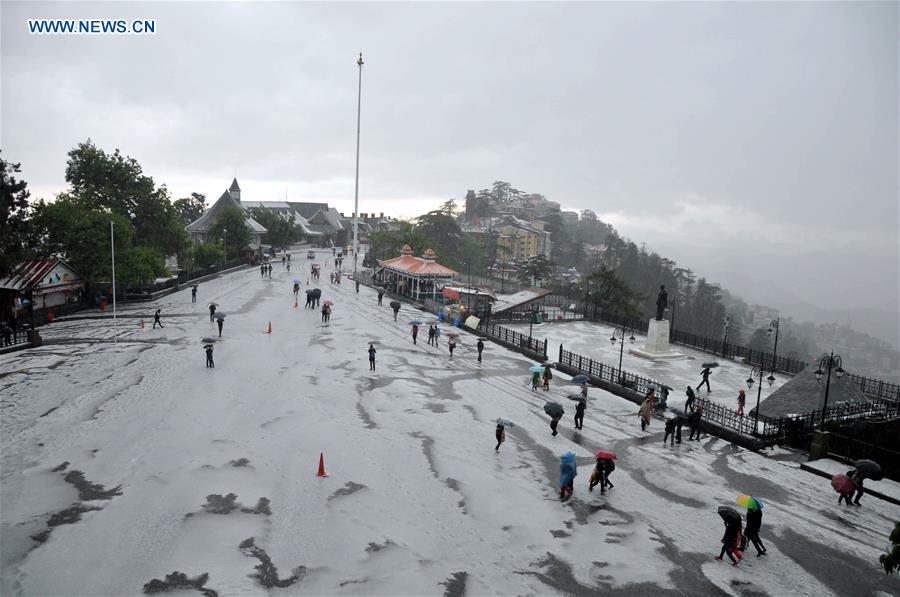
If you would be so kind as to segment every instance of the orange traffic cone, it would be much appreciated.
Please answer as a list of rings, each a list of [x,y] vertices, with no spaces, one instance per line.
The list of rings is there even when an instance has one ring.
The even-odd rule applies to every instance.
[[[142,318],[140,321],[140,329],[143,330],[144,330],[144,321]]]
[[[272,329],[271,320],[268,324],[267,334],[271,334],[272,333]]]
[[[326,472],[325,471],[324,464],[324,460],[323,453],[320,453],[320,457],[318,471],[316,474],[317,477],[326,477],[328,476]]]

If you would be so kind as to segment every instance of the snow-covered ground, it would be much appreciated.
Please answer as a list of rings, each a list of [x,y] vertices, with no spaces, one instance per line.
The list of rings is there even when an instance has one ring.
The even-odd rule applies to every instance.
[[[710,377],[711,392],[707,392],[705,387],[697,392],[698,396],[736,409],[738,391],[745,388],[747,398],[746,411],[756,407],[758,388],[758,376],[752,388],[746,383],[753,366],[738,361],[721,357],[678,344],[671,344],[672,350],[682,354],[687,358],[676,360],[654,362],[628,353],[630,347],[642,348],[647,336],[635,331],[636,342],[632,345],[628,341],[622,355],[622,369],[666,384],[673,388],[668,401],[671,406],[683,407],[686,397],[685,391],[688,384],[695,388],[701,383],[701,364],[705,362],[718,362],[720,366],[712,370]],[[532,331],[533,336],[540,339],[548,338],[548,358],[554,361],[558,359],[560,343],[568,351],[593,358],[613,367],[618,367],[621,344],[611,345],[610,338],[616,328],[607,324],[579,321],[569,322],[550,322],[533,326]],[[765,382],[761,395],[761,401],[791,378],[788,374],[775,373],[776,380],[770,388]],[[528,334],[529,324],[500,324]]]
[[[526,388],[528,359],[488,343],[483,364],[476,363],[473,338],[465,334],[452,362],[445,347],[429,347],[424,329],[416,346],[411,343],[408,320],[431,318],[404,305],[398,323],[368,287],[332,286],[322,276],[323,300],[335,301],[331,323],[322,325],[320,313],[293,307],[291,279],[306,277],[307,261],[297,258],[290,274],[277,264],[271,281],[252,268],[201,285],[196,306],[186,290],[162,299],[164,329],[151,330],[153,305],[123,309],[117,343],[109,319],[63,321],[42,329],[46,346],[0,357],[2,595],[119,595],[140,593],[145,584],[178,571],[192,578],[208,572],[204,587],[221,595],[282,594],[333,595],[526,595],[610,593],[620,595],[849,595],[900,594],[900,580],[881,573],[877,563],[900,508],[871,498],[860,508],[840,508],[827,480],[798,470],[796,464],[756,455],[713,438],[663,447],[661,421],[642,434],[633,404],[593,388],[583,431],[573,431],[569,387],[558,378],[549,395]],[[752,549],[738,568],[714,560],[724,527],[715,510],[746,491],[762,497],[766,504],[762,534],[770,555],[757,559]],[[614,489],[603,495],[586,491],[593,451],[601,446],[619,453]],[[227,315],[222,342],[215,344],[216,369],[206,369],[200,338],[214,334],[206,306],[213,299]],[[580,467],[573,498],[561,504],[557,486],[559,457],[570,449],[578,455]],[[542,406],[549,396],[568,408],[558,436],[552,438]],[[494,418],[501,416],[515,421],[498,453],[494,451]],[[369,340],[377,340],[377,372],[369,373],[366,351]],[[315,477],[320,452],[324,454],[328,478]]]

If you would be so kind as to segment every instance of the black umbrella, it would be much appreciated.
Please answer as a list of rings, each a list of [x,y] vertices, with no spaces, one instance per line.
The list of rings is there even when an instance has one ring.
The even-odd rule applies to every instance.
[[[304,292],[307,294],[314,294],[316,289],[308,289]]]
[[[726,523],[730,524],[735,523],[740,523],[742,519],[741,515],[733,508],[729,506],[718,506],[718,513]]]
[[[702,365],[703,368],[715,368],[719,366],[720,365],[716,362],[704,362]]]
[[[883,474],[881,466],[872,460],[864,459],[856,462],[855,465],[856,470],[872,480],[880,480],[883,478]]]
[[[321,297],[322,292],[321,289],[316,288],[314,289],[313,290],[313,295],[316,297]]]
[[[398,301],[395,300],[390,302],[390,306],[394,308],[400,308],[401,304],[399,301]]]
[[[564,409],[562,405],[556,402],[548,402],[544,404],[544,411],[553,418],[557,416],[561,417],[564,413]]]

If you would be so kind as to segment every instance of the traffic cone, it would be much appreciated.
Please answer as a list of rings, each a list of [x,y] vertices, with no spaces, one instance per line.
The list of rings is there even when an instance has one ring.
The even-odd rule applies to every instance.
[[[271,334],[272,333],[272,329],[271,320],[268,324],[267,334]]]
[[[140,328],[143,332],[144,328],[144,321],[142,318],[140,321]]]
[[[320,453],[320,457],[318,471],[316,474],[317,477],[326,477],[328,476],[326,472],[325,471],[324,464],[324,460],[323,453]]]

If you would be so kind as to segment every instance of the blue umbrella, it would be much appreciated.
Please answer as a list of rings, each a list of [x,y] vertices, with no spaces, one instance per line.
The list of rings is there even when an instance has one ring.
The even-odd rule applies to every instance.
[[[541,373],[544,371],[544,367],[535,365],[529,368],[529,371],[533,373]]]
[[[295,284],[301,284],[301,281],[298,279],[293,279],[292,283]]]
[[[500,418],[499,418],[495,421],[499,424],[503,425],[507,427],[513,427],[514,423],[511,421],[506,419]]]
[[[573,377],[572,380],[573,383],[577,383],[579,384],[588,382],[590,378],[586,375],[582,374],[580,374]]]
[[[410,325],[422,325],[422,322],[418,320],[412,320],[411,322],[410,320]]]

